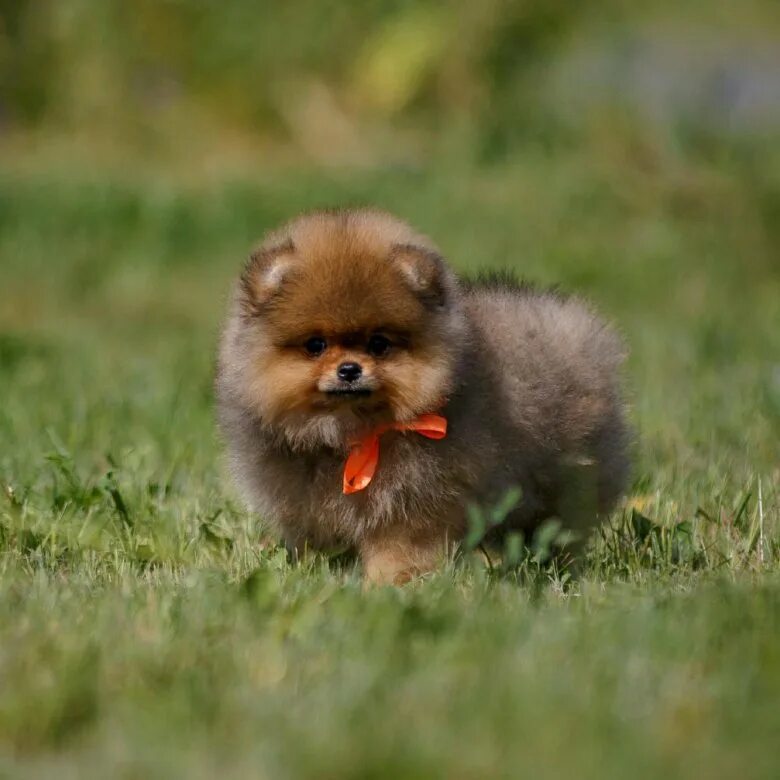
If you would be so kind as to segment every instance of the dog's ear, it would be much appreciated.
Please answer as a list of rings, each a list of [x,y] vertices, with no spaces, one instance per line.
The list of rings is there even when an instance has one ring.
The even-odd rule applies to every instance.
[[[259,315],[279,291],[292,266],[295,247],[292,240],[288,240],[280,244],[255,250],[250,256],[240,280],[241,301],[246,313],[252,316]]]
[[[432,308],[442,306],[446,303],[447,287],[447,271],[444,259],[439,253],[426,247],[414,244],[394,244],[392,251],[392,259],[400,270],[407,284],[426,306]]]

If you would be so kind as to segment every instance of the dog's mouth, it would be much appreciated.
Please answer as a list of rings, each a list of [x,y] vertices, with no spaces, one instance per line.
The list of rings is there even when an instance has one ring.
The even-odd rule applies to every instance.
[[[379,387],[379,383],[371,377],[361,377],[355,381],[350,382],[334,380],[330,379],[319,384],[318,390],[324,396],[335,401],[342,399],[347,402],[352,400],[363,399],[370,397],[375,394]]]
[[[330,397],[359,398],[363,398],[371,396],[374,391],[370,389],[357,387],[358,388],[336,388],[325,391],[325,394]]]
[[[328,414],[345,415],[349,418],[356,417],[361,418],[371,418],[378,414],[385,414],[387,409],[387,400],[379,387],[367,386],[363,383],[359,383],[355,386],[341,385],[336,384],[319,389],[318,398],[312,400],[312,410]]]

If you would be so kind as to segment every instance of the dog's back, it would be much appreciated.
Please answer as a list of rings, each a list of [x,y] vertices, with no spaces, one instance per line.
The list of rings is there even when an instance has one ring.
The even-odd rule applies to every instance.
[[[573,497],[562,494],[583,480],[591,482],[593,509],[602,512],[610,510],[625,487],[629,471],[629,438],[620,386],[620,370],[626,351],[618,335],[581,300],[551,291],[540,291],[506,278],[464,285],[464,305],[477,340],[476,349],[495,386],[501,406],[495,410],[506,420],[505,447],[515,449],[512,431],[522,431],[519,447],[538,453],[533,468],[538,477],[539,490],[550,492],[546,500],[540,496],[541,504],[554,503],[556,513]],[[516,453],[521,462],[526,456],[521,452]]]

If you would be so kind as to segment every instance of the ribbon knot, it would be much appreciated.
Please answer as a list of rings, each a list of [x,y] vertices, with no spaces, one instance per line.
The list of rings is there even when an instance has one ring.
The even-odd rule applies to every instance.
[[[443,416],[435,414],[424,414],[409,422],[397,422],[380,425],[353,445],[345,463],[343,478],[343,494],[351,494],[365,489],[372,480],[379,462],[379,440],[381,435],[389,430],[413,431],[427,438],[438,440],[446,437],[447,421]]]

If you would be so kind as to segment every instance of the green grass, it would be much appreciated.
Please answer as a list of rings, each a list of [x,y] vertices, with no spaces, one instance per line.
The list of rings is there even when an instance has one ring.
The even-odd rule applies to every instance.
[[[0,176],[0,671],[0,776],[377,777],[777,777],[780,686],[780,326],[780,162],[776,150],[700,144],[697,155],[632,137],[595,138],[589,152],[526,153],[489,168],[447,159],[423,171],[364,172],[341,176],[300,172],[194,183],[163,175],[99,176],[17,168]],[[373,202],[398,212],[435,237],[459,269],[512,266],[530,278],[588,295],[621,327],[632,350],[627,377],[637,438],[634,489],[592,547],[581,580],[567,583],[528,559],[516,570],[490,572],[477,557],[402,589],[363,591],[352,565],[316,559],[293,566],[235,499],[224,475],[212,414],[211,377],[215,342],[230,280],[261,231],[304,207]]]

